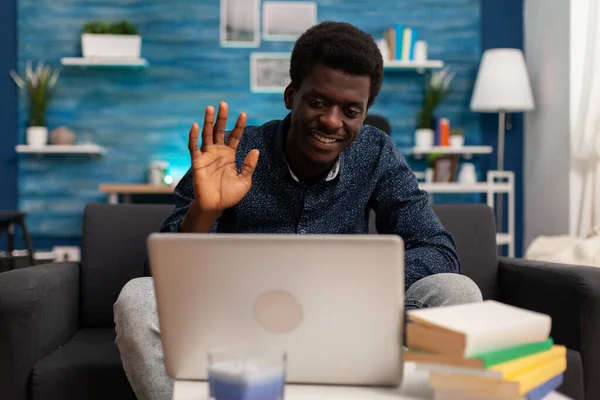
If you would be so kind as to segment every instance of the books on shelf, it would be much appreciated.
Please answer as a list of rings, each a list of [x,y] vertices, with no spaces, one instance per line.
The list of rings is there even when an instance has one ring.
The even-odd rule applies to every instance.
[[[412,310],[407,313],[409,321],[407,325],[405,360],[417,362],[418,368],[430,371],[430,386],[435,390],[435,398],[442,400],[492,398],[496,400],[519,399],[540,399],[560,385],[566,368],[566,347],[554,344],[550,336],[551,318],[546,315],[489,300],[485,302],[438,308]]]
[[[401,24],[394,24],[394,26],[388,29],[385,33],[385,37],[388,47],[389,60],[414,61],[415,57],[414,53],[415,43],[418,39],[418,30],[414,28],[405,26]]]

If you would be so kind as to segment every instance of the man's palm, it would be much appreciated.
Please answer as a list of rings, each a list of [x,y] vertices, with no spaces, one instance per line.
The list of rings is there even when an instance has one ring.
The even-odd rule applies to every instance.
[[[239,174],[236,167],[236,152],[238,144],[246,124],[246,116],[242,112],[226,144],[224,143],[225,129],[227,117],[227,105],[221,102],[216,124],[214,124],[214,110],[211,106],[206,109],[202,137],[202,149],[198,148],[198,137],[199,129],[197,124],[192,125],[189,138],[189,147],[192,164],[195,197],[200,210],[209,212],[220,211],[234,206],[239,203],[250,190],[252,183],[252,176],[258,160],[258,150],[252,150],[247,156]]]

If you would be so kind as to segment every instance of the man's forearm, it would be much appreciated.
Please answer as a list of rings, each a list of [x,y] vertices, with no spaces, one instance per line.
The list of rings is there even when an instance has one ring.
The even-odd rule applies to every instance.
[[[407,289],[416,281],[427,276],[439,273],[460,273],[460,265],[455,253],[452,249],[442,245],[429,245],[431,246],[416,247],[406,250],[405,259],[405,289]]]
[[[200,210],[196,202],[192,201],[189,206],[187,212],[179,226],[179,231],[189,233],[209,233],[213,225],[222,213],[218,211],[207,212]]]

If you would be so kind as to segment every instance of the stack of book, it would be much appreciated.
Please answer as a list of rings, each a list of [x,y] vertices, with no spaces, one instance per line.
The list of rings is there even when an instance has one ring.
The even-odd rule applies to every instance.
[[[410,27],[406,27],[401,24],[396,24],[385,32],[385,36],[388,47],[389,60],[396,60],[411,61],[415,59],[414,54],[415,42],[417,41],[418,33],[416,29]]]
[[[494,301],[409,311],[406,335],[406,349],[403,360],[417,362],[417,368],[429,370],[429,384],[434,390],[436,400],[509,400],[523,399],[532,400],[542,399],[561,385],[566,367],[566,347],[554,344],[550,336],[551,318],[546,315],[510,306]]]

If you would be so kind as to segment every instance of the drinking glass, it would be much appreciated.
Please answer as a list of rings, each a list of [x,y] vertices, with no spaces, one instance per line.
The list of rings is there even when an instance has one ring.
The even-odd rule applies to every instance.
[[[283,351],[266,346],[242,345],[212,350],[208,355],[208,372],[209,392],[211,400],[280,400],[284,398],[286,362],[287,355]]]

